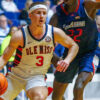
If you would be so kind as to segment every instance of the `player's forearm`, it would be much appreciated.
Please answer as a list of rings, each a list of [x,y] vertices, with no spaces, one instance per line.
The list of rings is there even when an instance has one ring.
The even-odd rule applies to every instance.
[[[6,49],[0,58],[0,69],[1,71],[6,64],[8,60],[8,55],[10,55],[6,52],[9,50]]]
[[[0,70],[2,70],[4,66],[5,66],[7,62],[3,59],[3,56],[1,56],[0,59]]]
[[[76,44],[71,47],[69,49],[67,57],[65,58],[66,62],[68,62],[70,64],[76,56],[78,52],[79,48],[77,44]]]
[[[4,67],[10,58],[13,54],[14,50],[15,49],[11,47],[7,47],[4,51],[3,55],[0,57],[0,70]]]

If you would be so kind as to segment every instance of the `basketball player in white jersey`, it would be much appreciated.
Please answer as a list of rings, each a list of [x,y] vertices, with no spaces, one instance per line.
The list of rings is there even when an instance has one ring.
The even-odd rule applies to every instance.
[[[13,35],[10,42],[9,46],[5,49],[4,53],[0,58],[0,70],[2,69],[12,55],[15,50],[17,49],[13,67],[11,68],[11,72],[9,72],[7,77],[8,83],[8,88],[6,92],[6,93],[1,96],[4,100],[13,100],[20,92],[23,88],[25,90],[27,95],[30,99],[31,100],[46,100],[47,96],[48,96],[48,92],[44,78],[45,74],[46,74],[51,63],[51,61],[53,54],[54,47],[54,43],[57,42],[70,49],[69,50],[67,57],[64,60],[58,61],[58,65],[57,70],[64,72],[68,67],[70,63],[75,57],[77,55],[78,49],[79,49],[77,44],[68,36],[60,29],[50,26],[52,25],[47,25],[45,24],[47,13],[47,6],[42,2],[37,2],[32,4],[28,12],[31,20],[31,24],[29,26],[25,26],[14,34]]]

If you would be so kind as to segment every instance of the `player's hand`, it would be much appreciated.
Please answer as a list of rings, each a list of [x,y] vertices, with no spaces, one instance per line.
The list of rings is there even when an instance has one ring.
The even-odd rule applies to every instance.
[[[0,72],[3,68],[3,66],[0,66]]]
[[[0,100],[3,100],[5,99],[2,99],[0,96]]]
[[[64,61],[65,60],[61,60],[59,61],[58,61],[57,65],[56,70],[60,72],[65,72],[67,69],[69,65],[70,64]]]

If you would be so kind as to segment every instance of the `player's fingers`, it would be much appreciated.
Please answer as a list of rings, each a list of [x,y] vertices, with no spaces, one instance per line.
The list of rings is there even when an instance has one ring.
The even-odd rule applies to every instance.
[[[59,65],[63,67],[64,67],[65,62],[63,61],[61,61]]]
[[[65,67],[61,66],[60,71],[61,72],[65,69],[63,68]]]
[[[60,72],[62,72],[66,66],[65,62],[62,62],[60,65]]]
[[[69,65],[67,63],[66,66],[65,66],[63,71],[64,73],[67,69]]]
[[[56,69],[58,71],[60,71],[60,65],[61,61],[58,61]]]
[[[60,70],[60,66],[58,65],[56,68],[57,72],[58,71]]]
[[[58,66],[57,71],[63,72],[64,68],[65,70],[66,64],[66,63],[62,61],[62,62],[59,63],[59,68]]]
[[[65,67],[63,71],[64,73],[66,71],[68,67]]]
[[[0,97],[0,100],[4,100],[4,99]]]
[[[2,69],[3,68],[0,68],[0,72]]]
[[[0,66],[0,72],[2,70],[4,66],[2,66],[1,68]]]
[[[64,72],[66,71],[69,65],[70,64],[68,64],[62,60],[58,62],[58,65],[56,69],[57,71]]]
[[[58,65],[57,70],[57,71],[61,71],[63,66],[63,65],[62,61],[59,61],[57,65]]]

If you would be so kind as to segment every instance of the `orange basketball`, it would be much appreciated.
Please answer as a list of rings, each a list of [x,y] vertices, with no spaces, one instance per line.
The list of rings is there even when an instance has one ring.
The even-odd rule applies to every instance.
[[[100,2],[100,0],[97,0],[95,1]]]
[[[4,94],[6,92],[8,85],[8,83],[6,78],[1,72],[0,74],[0,95]]]

